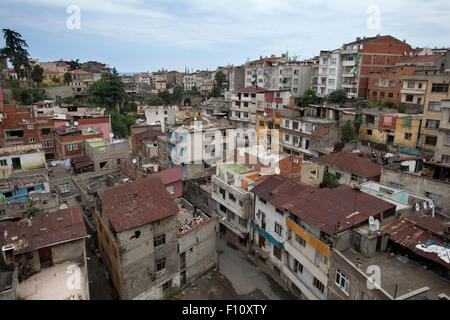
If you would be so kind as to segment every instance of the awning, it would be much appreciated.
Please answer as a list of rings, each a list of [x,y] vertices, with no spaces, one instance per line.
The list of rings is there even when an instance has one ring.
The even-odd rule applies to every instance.
[[[282,249],[283,249],[283,244],[274,239],[272,236],[265,231],[260,228],[252,221],[251,220],[250,225],[254,228],[260,233],[267,239],[274,244],[277,248]]]

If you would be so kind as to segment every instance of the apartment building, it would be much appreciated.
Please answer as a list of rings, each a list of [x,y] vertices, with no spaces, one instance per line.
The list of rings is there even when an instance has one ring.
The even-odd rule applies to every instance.
[[[58,127],[55,131],[55,159],[62,160],[69,158],[72,158],[84,155],[84,141],[89,139],[98,138],[104,137],[101,131],[89,128],[86,129],[68,125],[70,126]]]
[[[160,106],[145,106],[145,111],[146,123],[150,125],[151,124],[161,124],[161,131],[165,131],[166,124],[173,124],[178,120],[178,115],[179,107],[175,105],[173,106],[164,105]]]
[[[227,65],[229,66],[219,67],[218,66],[217,71],[222,71],[225,75],[226,76],[227,88],[229,91],[236,91],[237,89],[244,88],[245,86],[245,67],[243,66],[239,66]]]
[[[196,75],[194,74],[186,74],[183,78],[183,82],[184,90],[192,90],[196,85]]]
[[[441,114],[441,118],[438,137],[435,150],[434,159],[435,161],[440,162],[444,164],[450,164],[450,99],[446,100],[441,100],[441,107],[442,109]]]
[[[341,248],[348,245],[352,228],[367,223],[370,216],[383,220],[395,214],[395,206],[368,194],[355,191],[346,186],[341,186],[335,189],[322,189],[294,183],[288,179],[274,175],[252,189],[255,196],[255,216],[252,222],[253,231],[252,244],[256,247],[257,261],[274,279],[301,299],[316,300],[323,300],[328,298],[329,290],[329,277],[335,277],[334,273],[330,273],[330,261],[332,257],[332,248]],[[356,248],[366,250],[365,243],[361,242]]]
[[[237,128],[250,129],[254,130],[256,136],[256,112],[258,108],[260,109],[264,108],[265,96],[266,89],[261,88],[257,87],[247,87],[245,88],[239,89],[231,96],[232,104],[230,110],[229,118],[232,124]]]
[[[413,54],[413,49],[405,41],[401,41],[389,35],[384,36],[378,35],[374,37],[363,38],[357,37],[355,41],[344,44],[341,48],[331,51],[321,51],[319,58],[319,63],[317,79],[317,84],[314,83],[313,89],[315,89],[318,96],[324,96],[338,89],[342,89],[346,91],[349,98],[368,98],[369,74],[375,72],[383,72],[385,68],[394,66],[398,59],[403,56]]]
[[[84,93],[92,84],[94,82],[93,73],[82,70],[76,69],[78,70],[72,70],[68,72],[72,75],[72,80],[69,84],[69,85],[74,93]]]

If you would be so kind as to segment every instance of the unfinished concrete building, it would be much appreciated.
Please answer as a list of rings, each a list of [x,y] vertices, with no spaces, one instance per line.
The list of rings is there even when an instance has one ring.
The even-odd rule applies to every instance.
[[[94,170],[96,171],[116,168],[120,166],[120,162],[129,154],[129,141],[124,139],[118,140],[111,140],[111,142],[105,139],[99,138],[95,139],[88,139],[84,141],[85,155],[89,157],[94,164]]]

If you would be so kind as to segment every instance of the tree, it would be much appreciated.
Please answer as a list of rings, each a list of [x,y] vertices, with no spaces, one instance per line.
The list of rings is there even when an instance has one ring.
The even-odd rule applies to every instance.
[[[69,63],[69,68],[72,70],[81,69],[81,64],[79,63],[79,59],[75,59],[77,60],[71,60]]]
[[[398,103],[397,111],[400,113],[405,113],[406,111],[406,107],[405,103],[401,102]]]
[[[338,186],[339,184],[340,175],[339,174],[335,174],[337,175],[327,172],[325,174],[324,172],[323,183],[324,187],[329,188],[334,188]]]
[[[181,101],[183,93],[183,90],[181,86],[175,86],[172,94],[171,99],[173,103],[179,103]]]
[[[344,90],[336,90],[332,92],[327,96],[327,101],[336,103],[340,103],[344,102],[347,98],[347,92]]]
[[[52,82],[57,83],[59,83],[60,82],[60,78],[56,76],[53,76],[52,78]]]
[[[39,65],[35,65],[31,73],[31,79],[38,85],[42,82],[43,78],[43,68]]]
[[[171,96],[168,90],[166,90],[158,92],[157,96],[160,98],[161,98],[165,105],[170,105],[171,101]]]
[[[215,75],[215,80],[216,86],[220,89],[222,89],[223,83],[227,82],[226,81],[226,76],[223,72],[219,70]]]
[[[23,40],[21,34],[12,30],[8,29],[3,29],[4,37],[6,46],[0,50],[0,53],[4,55],[9,59],[12,64],[14,69],[17,74],[19,80],[25,77],[25,75],[30,71],[30,66],[28,60],[28,51],[24,48],[29,48],[25,40]]]
[[[90,93],[88,98],[89,102],[96,106],[109,108],[118,110],[116,112],[120,112],[121,105],[125,99],[126,95],[124,88],[124,84],[120,78],[115,68],[110,72],[104,73],[100,79],[92,84],[90,88]]]
[[[158,96],[153,96],[151,97],[150,97],[147,103],[150,106],[157,106],[162,105],[164,104],[164,100]]]
[[[354,130],[352,125],[350,121],[348,120],[346,124],[344,126],[342,130],[342,138],[345,142],[349,141],[354,140]]]
[[[72,77],[71,73],[67,72],[65,73],[64,74],[64,82],[67,86],[71,81],[72,83]]]
[[[210,93],[209,92],[208,98],[213,97],[219,97],[221,96],[221,92],[219,88],[218,88],[215,83],[213,87],[213,88]]]
[[[295,101],[296,105],[301,106],[306,106],[310,104],[316,104],[320,102],[320,97],[317,97],[316,93],[311,89],[307,89],[303,94],[302,96],[295,98]]]

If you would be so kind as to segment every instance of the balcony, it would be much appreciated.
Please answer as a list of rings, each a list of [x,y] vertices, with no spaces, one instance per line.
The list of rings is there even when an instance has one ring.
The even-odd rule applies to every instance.
[[[348,71],[344,71],[344,74],[343,72],[342,77],[354,78],[356,75],[355,73],[352,73]]]
[[[420,89],[416,88],[402,88],[400,92],[402,93],[400,94],[410,94],[425,95],[425,88]]]
[[[342,60],[342,65],[345,66],[354,66],[356,65],[356,61],[354,60],[344,60],[343,62]]]

